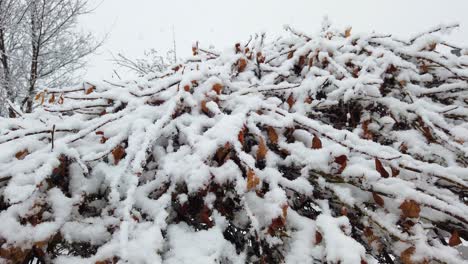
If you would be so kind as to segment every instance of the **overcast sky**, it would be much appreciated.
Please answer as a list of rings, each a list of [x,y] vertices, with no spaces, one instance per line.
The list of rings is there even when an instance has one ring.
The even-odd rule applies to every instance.
[[[303,31],[312,33],[317,31],[324,16],[328,16],[336,27],[353,26],[353,32],[377,31],[384,33],[392,33],[401,37],[407,37],[441,23],[459,22],[462,27],[451,34],[450,40],[468,46],[468,0],[389,0],[385,1],[371,0],[281,0],[112,0],[89,0],[90,5],[96,8],[93,13],[82,18],[83,27],[94,32],[100,37],[108,35],[106,42],[97,55],[90,57],[90,67],[86,75],[89,80],[110,78],[114,68],[110,60],[111,54],[122,53],[130,57],[141,57],[145,49],[154,48],[164,53],[172,47],[172,28],[174,28],[178,57],[189,56],[193,42],[198,41],[205,47],[212,45],[221,50],[233,46],[237,41],[247,40],[251,34],[265,30],[270,35],[280,34],[285,23]]]

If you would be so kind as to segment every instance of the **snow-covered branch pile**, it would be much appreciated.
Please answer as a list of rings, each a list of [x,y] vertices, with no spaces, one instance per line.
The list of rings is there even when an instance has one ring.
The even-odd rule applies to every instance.
[[[0,256],[13,263],[34,258],[44,262],[71,263],[321,263],[462,263],[468,237],[468,51],[447,43],[436,33],[452,26],[437,28],[405,42],[382,34],[351,34],[351,30],[335,30],[324,24],[323,30],[312,37],[287,28],[286,36],[270,41],[259,35],[222,53],[193,46],[193,58],[169,71],[132,81],[114,83],[86,84],[80,88],[65,90],[46,90],[36,95],[36,102],[43,105],[30,114],[17,113],[18,118],[0,119]]]

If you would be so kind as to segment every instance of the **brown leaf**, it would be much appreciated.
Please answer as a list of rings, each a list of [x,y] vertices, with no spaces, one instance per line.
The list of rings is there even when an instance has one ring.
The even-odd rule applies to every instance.
[[[273,127],[269,126],[268,125],[267,130],[269,139],[271,143],[276,145],[278,142],[278,135]]]
[[[371,228],[367,226],[368,227],[365,227],[363,231],[363,235],[369,238],[373,237],[374,236],[373,232]]]
[[[411,258],[415,251],[415,247],[413,245],[402,252],[400,256],[401,262],[404,264],[412,264],[414,263]]]
[[[286,58],[291,59],[293,57],[295,50],[291,50],[288,54],[288,57]]]
[[[188,84],[184,86],[184,91],[189,92],[190,92],[190,87],[191,89],[190,84],[189,86]]]
[[[350,27],[346,29],[345,32],[345,37],[347,38],[351,36],[351,33],[352,27]]]
[[[306,60],[306,57],[303,55],[302,54],[299,58],[298,65],[301,69],[304,65]]]
[[[343,206],[340,211],[341,215],[343,216],[347,216],[348,214],[348,209],[344,206]]]
[[[264,137],[260,137],[260,141],[258,146],[257,155],[257,161],[262,160],[264,160],[266,156],[267,152],[267,147],[263,138]]]
[[[288,204],[284,204],[282,207],[282,215],[285,220],[287,218],[287,214],[288,208],[289,207]]]
[[[29,152],[26,148],[25,150],[17,152],[15,155],[15,157],[19,160],[23,160],[28,154],[29,156]]]
[[[55,102],[55,94],[52,94],[51,97],[50,97],[48,102],[51,104]]]
[[[265,61],[265,56],[262,56],[264,55],[260,52],[257,52],[257,61],[260,65],[260,63],[264,63]]]
[[[1,247],[0,250],[0,257],[5,259],[11,261],[10,263],[24,263],[24,261],[28,255],[29,251],[27,250],[22,250],[21,248],[17,247],[13,247],[7,248]]]
[[[276,231],[284,227],[286,223],[286,220],[282,217],[280,216],[272,220],[272,222],[269,227],[268,229],[268,233],[271,235],[275,235]]]
[[[287,99],[287,103],[288,103],[290,109],[295,103],[295,100],[292,93],[291,93]]]
[[[61,94],[58,101],[58,104],[63,104],[64,103],[64,99],[63,94]]]
[[[374,192],[372,192],[373,200],[374,198],[375,204],[376,202],[379,206],[384,207],[384,202],[383,198],[376,193]]]
[[[316,231],[315,236],[315,244],[320,244],[322,240],[322,234],[318,231]]]
[[[341,156],[335,157],[335,162],[339,164],[340,166],[339,171],[338,169],[338,174],[341,174],[343,172],[347,165],[347,156],[345,155],[339,155]]]
[[[85,94],[87,95],[93,92],[94,92],[94,91],[96,87],[94,86],[92,86],[90,87],[85,90]]]
[[[221,94],[223,87],[223,85],[219,83],[215,83],[217,84],[214,84],[212,89],[219,95]]]
[[[369,129],[368,127],[370,123],[370,120],[367,120],[362,123],[363,134],[363,138],[365,139],[372,140],[373,138],[373,134]]]
[[[416,201],[412,200],[405,200],[400,206],[399,208],[401,209],[403,218],[404,217],[415,218],[419,217],[420,211],[420,206]]]
[[[209,116],[211,115],[211,113],[207,106],[207,101],[205,100],[204,99],[201,103],[201,108],[202,112]]]
[[[462,243],[461,238],[460,240],[459,234],[457,230],[454,230],[449,240],[449,243],[448,244],[453,247],[458,245]]]
[[[237,63],[238,68],[238,72],[242,72],[246,69],[247,63],[247,61],[245,59],[241,58],[240,58]]]
[[[211,210],[207,207],[209,206],[205,205],[204,206],[200,213],[200,218],[201,222],[207,225],[207,227],[211,228],[214,225],[213,222],[210,217],[211,215]]]
[[[238,135],[238,139],[242,146],[244,145],[245,139],[245,134],[246,128],[245,126],[239,131]]]
[[[240,49],[241,44],[240,43],[236,43],[235,45],[235,49],[236,53],[240,53],[241,51],[241,47]]]
[[[375,164],[376,170],[380,173],[381,177],[386,178],[390,177],[389,176],[389,174],[385,169],[383,165],[379,159],[375,158]]]
[[[400,172],[399,169],[392,167],[391,166],[392,176],[393,177],[394,177],[398,176]]]
[[[312,142],[312,149],[321,149],[322,147],[322,143],[320,139],[317,135],[314,135]]]
[[[34,100],[37,101],[41,98],[44,92],[39,92],[41,93],[36,94]]]
[[[102,131],[96,131],[95,134],[98,135],[104,135],[104,132]]]
[[[181,65],[178,65],[174,67],[171,69],[176,72],[181,68]]]
[[[114,158],[114,163],[116,166],[125,155],[125,150],[122,146],[118,145],[112,152],[112,154]]]
[[[231,146],[229,142],[228,142],[222,147],[218,148],[215,155],[215,159],[218,163],[220,165],[224,164],[230,157],[229,152],[230,154],[231,148]]]
[[[256,188],[256,186],[260,183],[260,179],[258,178],[253,170],[249,168],[248,172],[247,173],[247,190],[249,191]]]
[[[400,152],[403,152],[401,153],[406,154],[408,150],[408,147],[406,143],[402,143],[399,148]]]

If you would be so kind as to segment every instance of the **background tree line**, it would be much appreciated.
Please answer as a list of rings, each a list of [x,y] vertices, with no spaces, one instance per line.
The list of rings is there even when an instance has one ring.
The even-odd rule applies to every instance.
[[[76,77],[78,72],[85,64],[84,58],[94,52],[103,42],[97,41],[91,33],[83,32],[78,29],[78,18],[90,11],[87,5],[87,0],[0,0],[0,116],[13,115],[12,109],[15,105],[25,112],[31,112],[33,107],[33,98],[38,86],[52,88],[71,83]]]

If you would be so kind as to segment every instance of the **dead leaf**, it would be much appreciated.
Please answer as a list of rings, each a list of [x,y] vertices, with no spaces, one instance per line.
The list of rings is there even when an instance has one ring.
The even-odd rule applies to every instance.
[[[248,172],[247,173],[247,190],[249,191],[256,188],[256,186],[260,183],[260,179],[258,178],[253,170],[249,168]]]
[[[262,56],[264,55],[260,52],[257,52],[257,63],[264,63],[265,61],[265,56]]]
[[[400,152],[403,152],[401,153],[406,154],[408,150],[408,147],[406,143],[402,143],[399,148]]]
[[[288,104],[290,109],[291,109],[291,107],[295,104],[295,100],[292,93],[291,93],[288,98],[287,101]]]
[[[322,147],[322,143],[320,139],[317,135],[314,135],[312,142],[312,149],[321,149]]]
[[[245,139],[245,134],[246,128],[245,126],[239,131],[238,135],[238,139],[242,146],[244,145]]]
[[[348,214],[348,209],[344,206],[343,206],[340,211],[341,215],[343,216],[347,216]]]
[[[302,54],[299,58],[298,65],[301,69],[304,65],[306,60],[306,57],[303,55]]]
[[[200,213],[200,218],[201,222],[207,225],[207,227],[211,228],[214,225],[212,219],[210,218],[211,214],[211,211],[207,205],[204,205],[204,206]]]
[[[322,240],[322,238],[323,238],[321,233],[318,231],[316,231],[315,236],[315,244],[320,244]]]
[[[288,57],[286,58],[291,59],[294,55],[295,50],[291,50],[288,54]]]
[[[288,218],[287,217],[287,215],[288,207],[289,207],[288,204],[284,204],[282,207],[282,214],[284,219]]]
[[[362,123],[363,134],[363,138],[365,139],[372,140],[373,138],[373,134],[369,129],[368,127],[370,123],[370,120],[367,120]]]
[[[114,158],[114,165],[117,165],[120,161],[125,155],[125,150],[122,146],[118,145],[112,152],[112,154]]]
[[[386,178],[390,177],[389,176],[389,174],[385,169],[383,165],[379,159],[375,158],[375,164],[376,170],[380,173],[381,177]]]
[[[382,207],[384,207],[384,202],[383,198],[376,193],[374,192],[372,192],[373,200],[374,198],[375,203]]]
[[[337,157],[335,157],[335,162],[340,165],[340,167],[338,171],[338,174],[341,174],[343,172],[347,165],[347,156],[345,155],[341,155]]]
[[[449,240],[449,243],[448,244],[452,247],[454,247],[462,243],[461,238],[460,240],[459,234],[457,230],[454,230]]]
[[[429,51],[434,51],[436,49],[437,45],[437,43],[433,42],[435,43],[430,44],[426,49]]]
[[[415,251],[415,247],[413,245],[402,252],[400,256],[401,262],[404,264],[412,264],[414,263],[411,258]]]
[[[241,44],[240,43],[236,43],[235,45],[235,49],[236,53],[240,53],[241,51],[241,47],[240,49]]]
[[[218,163],[220,165],[224,164],[230,157],[229,152],[230,154],[231,148],[231,146],[229,142],[228,142],[222,147],[218,148],[215,155],[215,159]]]
[[[262,160],[264,160],[266,156],[267,152],[267,147],[263,138],[264,137],[260,137],[260,141],[258,146],[257,155],[257,161]]]
[[[400,172],[399,169],[392,167],[391,166],[392,176],[393,177],[394,177],[398,176]]]
[[[48,102],[51,104],[55,102],[55,94],[52,94],[51,97],[50,97]]]
[[[212,89],[219,95],[221,94],[223,87],[223,85],[219,83],[215,83],[217,84],[214,84]]]
[[[352,27],[348,27],[345,31],[345,38],[347,38],[351,36],[351,33]]]
[[[399,209],[400,208],[402,212],[402,216],[406,218],[415,218],[419,217],[420,211],[420,206],[416,201],[412,200],[406,200],[400,205]]]
[[[90,86],[92,87],[87,88],[85,92],[86,95],[90,94],[90,93],[94,92],[95,88],[97,87],[94,86]]]
[[[205,100],[204,99],[201,103],[201,108],[202,112],[209,116],[211,115],[211,111],[208,109],[207,105],[207,101]]]
[[[273,236],[274,235],[278,232],[275,231],[277,231],[285,226],[286,222],[286,220],[282,217],[280,216],[272,220],[272,222],[269,227],[268,229],[268,233]]]
[[[363,231],[363,235],[367,237],[368,238],[370,238],[374,236],[373,232],[371,228],[367,226],[368,227],[365,227]]]
[[[15,155],[15,157],[19,160],[23,160],[28,154],[29,156],[29,152],[26,148],[25,150],[17,152]]]
[[[58,104],[63,104],[64,103],[64,99],[63,94],[61,94],[58,101]]]
[[[41,93],[36,94],[35,99],[34,97],[35,101],[38,101],[42,96],[44,92],[39,92]]]
[[[23,263],[27,256],[29,252],[28,250],[24,251],[20,248],[18,247],[2,248],[4,247],[0,248],[0,257],[4,259],[12,261],[10,262],[13,263]]]
[[[271,143],[276,145],[278,142],[278,135],[273,127],[269,126],[268,125],[267,130],[269,139]]]
[[[238,68],[238,72],[242,72],[246,69],[247,63],[247,61],[245,59],[241,58],[240,58],[237,63]]]

